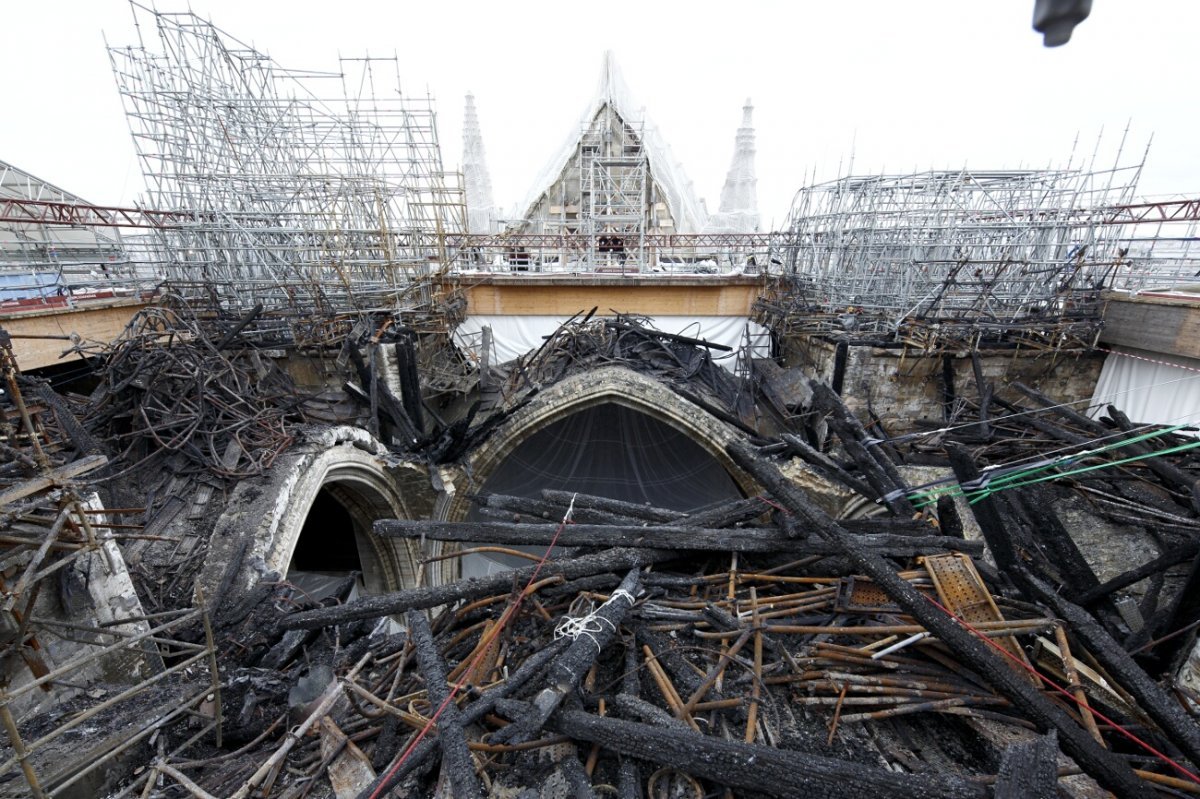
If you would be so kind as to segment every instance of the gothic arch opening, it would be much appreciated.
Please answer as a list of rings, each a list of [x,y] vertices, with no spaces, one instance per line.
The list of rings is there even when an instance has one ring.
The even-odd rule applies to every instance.
[[[394,552],[371,531],[374,520],[393,517],[393,509],[383,493],[367,485],[332,480],[324,483],[313,498],[296,539],[285,577],[315,599],[326,596],[351,573],[359,572],[354,594],[381,593],[397,582]]]
[[[281,574],[317,598],[355,570],[362,572],[357,585],[358,593],[378,594],[414,586],[422,555],[417,541],[376,536],[372,527],[378,519],[413,517],[381,447],[360,431],[339,427],[285,464],[278,464],[269,483],[258,492],[268,506],[255,539],[266,571]],[[432,568],[426,577],[433,585],[450,576],[445,568]],[[429,556],[440,554],[440,541],[427,546]]]
[[[532,432],[503,456],[483,482],[481,492],[536,498],[544,488],[571,491],[682,511],[691,510],[745,495],[737,480],[713,454],[694,439],[693,434],[641,410],[612,400],[587,405]],[[518,559],[501,555],[481,555],[464,557],[463,576],[472,576],[519,565]],[[466,518],[483,519],[474,508]]]
[[[537,430],[520,442],[484,482],[484,492],[536,497],[545,488],[580,492],[678,510],[688,510],[742,495],[736,481],[712,455],[684,431],[639,410],[614,402],[604,402],[584,408]]]

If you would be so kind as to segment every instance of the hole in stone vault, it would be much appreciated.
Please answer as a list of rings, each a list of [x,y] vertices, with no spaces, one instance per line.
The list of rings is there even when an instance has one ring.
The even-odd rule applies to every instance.
[[[684,432],[649,415],[615,403],[602,403],[585,409],[543,427],[522,441],[492,472],[483,485],[482,492],[536,498],[544,488],[573,491],[681,511],[691,510],[744,495],[733,478],[712,454]],[[477,555],[463,558],[463,576],[472,576],[523,564],[518,559],[502,555],[492,556]],[[469,520],[488,520],[473,508]],[[530,547],[526,550],[540,555],[544,548]]]
[[[351,572],[363,572],[364,560],[359,544],[361,522],[335,493],[336,489],[326,486],[319,490],[309,510],[297,542],[287,573],[287,579],[315,599],[327,596]],[[363,580],[360,576],[355,592],[363,590]]]

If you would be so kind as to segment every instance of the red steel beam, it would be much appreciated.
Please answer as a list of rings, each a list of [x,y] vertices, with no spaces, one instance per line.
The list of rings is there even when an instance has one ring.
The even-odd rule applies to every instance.
[[[186,221],[197,221],[197,215],[184,212],[11,198],[0,198],[0,223],[130,228],[170,228]],[[1108,225],[1177,222],[1200,222],[1200,197],[1158,202],[1130,204],[1101,209],[1100,222]],[[446,237],[447,246],[459,248],[531,248],[588,249],[591,243],[587,234],[452,234]],[[646,247],[671,249],[684,248],[756,247],[768,246],[776,234],[766,233],[741,234],[646,234],[640,238]],[[605,234],[623,238],[626,247],[635,246],[639,240],[636,235]]]
[[[96,227],[139,228],[156,228],[171,227],[179,222],[193,217],[185,213],[145,209],[88,205],[89,204],[33,200],[17,198],[0,198],[0,223]]]
[[[1176,222],[1200,222],[1200,198],[1193,198],[1150,203],[1144,203],[1116,206],[1106,213],[1103,220],[1105,224],[1130,224]]]

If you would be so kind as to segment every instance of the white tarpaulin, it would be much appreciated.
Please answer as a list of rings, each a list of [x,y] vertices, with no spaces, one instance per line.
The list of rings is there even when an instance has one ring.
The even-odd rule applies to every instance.
[[[1102,415],[1107,404],[1112,404],[1127,415],[1134,423],[1181,424],[1200,423],[1200,360],[1123,347],[1112,349],[1102,368],[1093,397],[1094,414]]]
[[[569,317],[542,315],[477,315],[469,317],[455,329],[454,337],[459,346],[479,356],[482,329],[486,326],[491,327],[493,343],[490,361],[494,364],[506,362],[537,348]],[[660,331],[704,340],[733,348],[731,352],[712,351],[714,361],[732,371],[736,363],[737,350],[747,342],[747,329],[753,346],[753,357],[764,358],[769,356],[769,338],[764,327],[744,317],[712,316],[660,316],[650,319],[651,324]]]

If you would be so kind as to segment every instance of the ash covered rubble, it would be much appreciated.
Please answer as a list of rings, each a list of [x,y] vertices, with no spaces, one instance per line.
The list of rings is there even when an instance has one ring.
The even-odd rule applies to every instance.
[[[8,396],[36,398],[3,408],[6,617],[4,794],[257,797],[850,796],[978,797],[1194,795],[1200,756],[1196,695],[1177,677],[1194,643],[1200,587],[1195,449],[1183,430],[1134,425],[1113,407],[1095,420],[1023,386],[963,407],[954,424],[901,436],[853,415],[833,389],[768,361],[744,361],[736,373],[714,365],[711,344],[656,332],[638,318],[579,315],[521,360],[472,372],[446,341],[414,324],[350,326],[325,343],[321,380],[303,386],[271,356],[270,319],[206,321],[180,313],[149,318],[109,351],[92,397],[62,396],[5,362]],[[374,535],[414,546],[423,560],[413,585],[363,597],[352,575],[319,600],[270,570],[245,585],[257,519],[245,516],[246,545],[232,548],[214,583],[204,576],[218,509],[320,430],[339,424],[368,430],[391,458],[435,480],[512,417],[571,376],[604,368],[629,370],[660,383],[727,432],[723,458],[756,486],[744,496],[685,511],[553,488],[523,497],[471,488],[472,521],[379,518]],[[512,570],[461,579],[432,579],[439,568],[483,547],[528,562]],[[123,571],[127,582],[86,604],[70,602],[71,586]],[[99,781],[76,780],[52,767],[71,748]],[[93,487],[111,510],[94,526],[85,507]],[[102,730],[122,738],[99,745]]]

